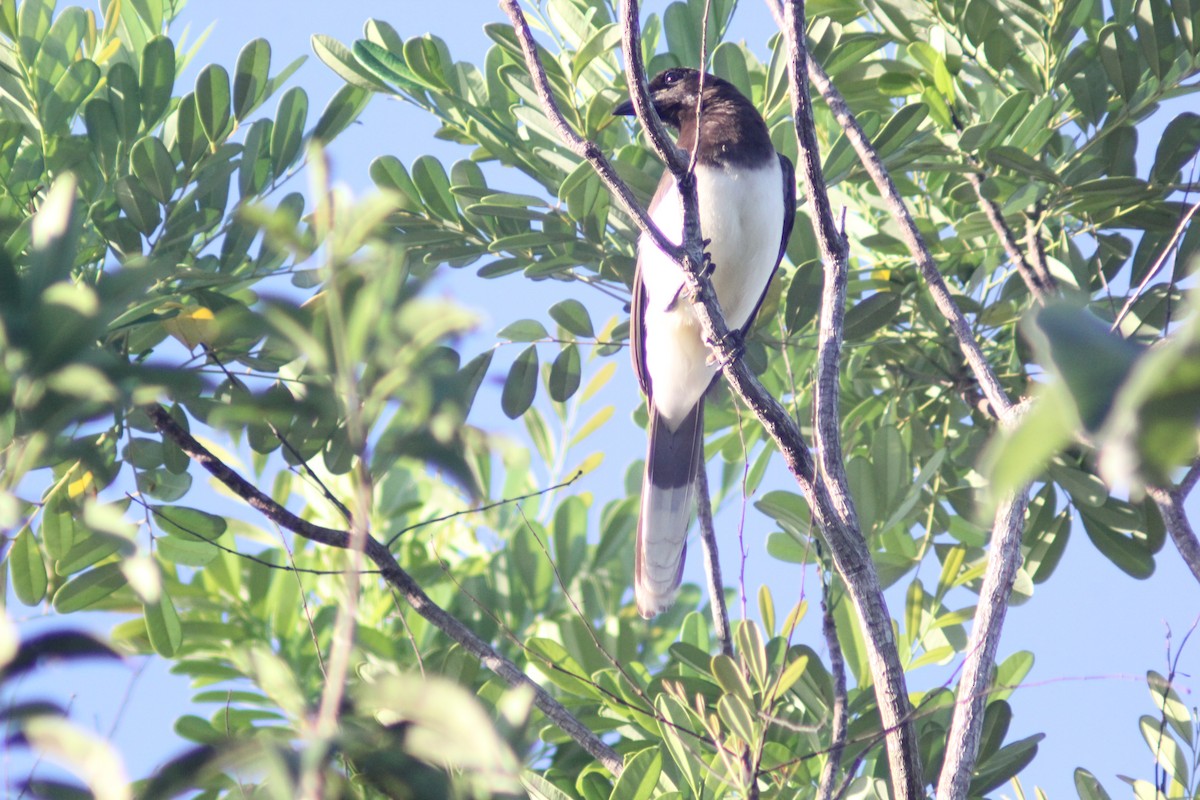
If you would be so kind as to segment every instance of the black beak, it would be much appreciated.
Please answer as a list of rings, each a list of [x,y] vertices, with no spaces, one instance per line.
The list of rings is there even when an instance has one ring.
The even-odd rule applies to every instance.
[[[612,116],[633,116],[635,113],[634,106],[631,99],[623,102],[616,106],[612,111]]]

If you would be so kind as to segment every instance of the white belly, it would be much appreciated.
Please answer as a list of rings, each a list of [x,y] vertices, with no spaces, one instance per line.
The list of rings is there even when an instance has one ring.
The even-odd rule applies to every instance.
[[[781,167],[775,158],[767,166],[751,172],[743,168],[734,172],[697,165],[696,174],[702,237],[711,241],[707,248],[715,268],[711,279],[728,329],[740,329],[754,310],[777,263],[784,217]],[[640,241],[642,279],[647,301],[644,324],[646,369],[650,377],[653,405],[672,429],[697,404],[716,372],[689,298],[681,292],[684,283],[682,270],[644,235]],[[672,186],[652,215],[663,234],[674,243],[682,239],[682,203],[676,188]]]

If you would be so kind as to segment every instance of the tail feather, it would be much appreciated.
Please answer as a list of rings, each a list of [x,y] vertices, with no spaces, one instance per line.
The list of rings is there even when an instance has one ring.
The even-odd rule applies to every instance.
[[[648,452],[643,480],[641,506],[638,523],[635,562],[635,595],[640,616],[648,619],[668,609],[674,601],[681,583],[687,536],[693,510],[696,479],[702,463],[703,402],[702,401],[672,430],[652,407],[650,415]]]

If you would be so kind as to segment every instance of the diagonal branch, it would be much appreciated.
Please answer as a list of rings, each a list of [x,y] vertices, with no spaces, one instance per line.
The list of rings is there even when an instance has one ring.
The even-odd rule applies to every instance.
[[[1195,578],[1200,582],[1200,542],[1183,509],[1183,503],[1187,493],[1182,482],[1179,487],[1172,489],[1147,485],[1146,490],[1157,506],[1167,531],[1184,561]],[[1188,475],[1195,472],[1194,467]]]
[[[980,204],[993,229],[999,238],[1009,259],[1014,265],[1030,293],[1039,304],[1044,304],[1052,288],[1044,283],[1041,277],[1029,263],[1019,245],[1013,232],[1007,223],[997,203],[987,197],[983,192],[984,175],[976,171],[980,165],[972,156],[969,160],[972,169],[967,172],[967,178],[974,189]]]
[[[367,535],[364,553],[379,569],[385,581],[401,593],[413,609],[512,686],[528,686],[534,693],[534,703],[555,724],[615,776],[619,776],[624,768],[622,758],[539,685],[533,681],[515,664],[499,653],[456,618],[432,601],[409,574],[400,566],[386,546],[373,537]],[[273,501],[209,451],[187,432],[160,406],[156,404],[144,408],[160,434],[170,439],[190,457],[251,506],[279,525],[311,541],[342,549],[350,547],[351,537],[349,532],[318,525],[304,520]]]
[[[950,325],[967,362],[997,418],[1004,420],[1013,404],[1006,394],[989,362],[984,355],[963,313],[953,298],[910,212],[873,146],[850,110],[845,100],[823,69],[813,58],[807,58],[808,76],[820,93],[842,128],[901,230],[903,239],[928,287],[935,304]]]

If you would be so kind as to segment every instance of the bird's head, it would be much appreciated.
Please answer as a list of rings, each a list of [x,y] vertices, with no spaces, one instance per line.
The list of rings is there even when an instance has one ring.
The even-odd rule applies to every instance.
[[[685,115],[695,113],[700,91],[700,71],[689,68],[673,68],[661,72],[652,79],[648,86],[650,99],[657,113],[664,123],[678,129]],[[732,86],[722,79],[710,74],[704,74],[704,92],[706,99]],[[635,114],[632,100],[628,100],[613,108],[613,116],[629,116]]]

